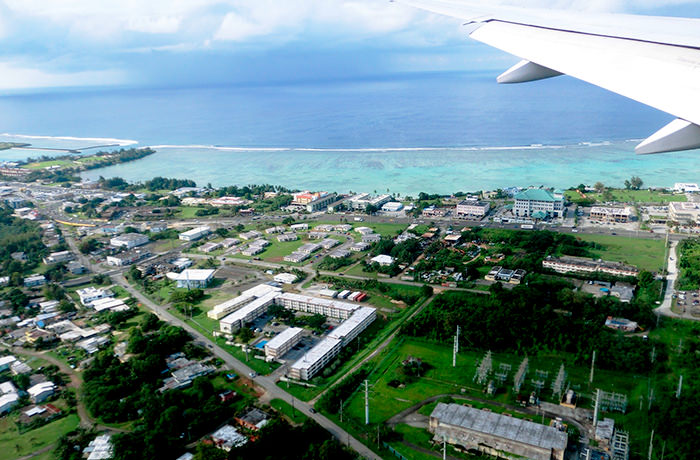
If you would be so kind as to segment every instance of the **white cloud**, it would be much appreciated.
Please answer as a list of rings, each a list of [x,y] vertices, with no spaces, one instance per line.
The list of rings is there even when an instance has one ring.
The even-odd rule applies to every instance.
[[[115,70],[85,71],[71,72],[51,72],[26,66],[20,63],[6,62],[0,62],[0,89],[17,89],[51,87],[90,86],[123,84],[128,80],[123,71]]]
[[[180,26],[181,20],[180,18],[169,16],[164,16],[160,17],[147,17],[129,18],[127,22],[127,29],[129,30],[146,33],[157,34],[171,34],[177,32]]]

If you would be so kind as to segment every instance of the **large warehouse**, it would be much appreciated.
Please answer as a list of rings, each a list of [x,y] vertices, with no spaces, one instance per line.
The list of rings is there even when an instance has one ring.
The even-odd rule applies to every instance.
[[[502,458],[526,458],[536,460],[563,460],[568,440],[567,434],[554,428],[509,416],[455,404],[439,403],[430,415],[429,431],[434,434],[435,439],[479,451]]]

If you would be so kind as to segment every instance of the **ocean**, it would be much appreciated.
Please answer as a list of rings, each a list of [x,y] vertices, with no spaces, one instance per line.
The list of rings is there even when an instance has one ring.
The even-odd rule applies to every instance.
[[[633,174],[641,177],[647,185],[669,186],[682,181],[697,182],[700,169],[696,151],[637,157],[632,150],[637,143],[673,119],[668,115],[568,77],[521,85],[496,85],[494,72],[408,74],[339,81],[294,82],[266,85],[169,88],[89,88],[0,95],[0,137],[0,141],[28,142],[37,148],[81,148],[90,153],[106,145],[153,146],[157,153],[139,161],[84,173],[88,178],[119,176],[135,182],[157,176],[192,178],[199,184],[223,185],[265,183],[315,190],[389,192],[405,195],[421,192],[443,193],[489,189],[510,186],[546,185],[560,188],[599,181],[618,186]],[[0,150],[0,162],[60,153],[53,150]]]

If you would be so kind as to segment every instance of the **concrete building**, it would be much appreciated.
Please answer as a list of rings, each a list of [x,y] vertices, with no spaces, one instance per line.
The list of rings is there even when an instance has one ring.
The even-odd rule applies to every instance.
[[[199,250],[205,253],[210,253],[217,250],[222,248],[222,247],[221,243],[212,242],[208,242],[199,247]]]
[[[403,208],[403,204],[399,202],[389,202],[382,205],[381,210],[384,212],[398,212],[402,210]]]
[[[83,289],[79,289],[75,292],[80,298],[80,303],[87,307],[91,304],[96,300],[107,298],[111,298],[115,296],[109,289],[101,288],[96,288],[91,286]]]
[[[254,431],[258,431],[267,424],[269,420],[269,416],[264,412],[254,407],[249,410],[243,415],[239,417],[235,417],[234,420],[242,426],[250,430]]]
[[[261,284],[242,292],[238,297],[237,297],[217,305],[207,313],[207,316],[212,319],[219,320],[228,315],[237,309],[254,300],[270,293],[276,293],[281,291],[280,288],[266,284]]]
[[[205,226],[201,226],[182,233],[179,235],[179,239],[185,241],[194,241],[198,240],[211,233],[210,227]]]
[[[245,232],[239,234],[240,238],[244,239],[245,240],[253,240],[262,237],[262,233],[252,230],[251,231]]]
[[[373,197],[366,193],[362,193],[354,196],[349,199],[347,203],[350,208],[355,210],[364,211],[367,207],[369,205],[373,206],[378,209],[382,207],[385,204],[391,201],[392,197],[390,195],[386,194]]]
[[[23,284],[26,287],[31,287],[40,286],[46,284],[46,279],[44,275],[36,274],[37,275],[32,275],[25,278],[24,277]]]
[[[56,385],[50,381],[46,381],[37,384],[27,389],[27,392],[31,400],[36,404],[44,401],[53,395],[55,391]]]
[[[288,232],[290,233],[285,233],[277,236],[277,240],[280,242],[288,242],[295,241],[299,239],[297,234],[292,232]]]
[[[13,363],[17,361],[17,357],[10,355],[6,355],[8,356],[4,356],[0,357],[0,372],[4,371],[10,368],[10,367]]]
[[[0,397],[0,415],[10,412],[18,403],[20,399],[18,393],[10,393],[4,394]]]
[[[300,263],[304,261],[310,257],[310,254],[298,251],[296,251],[288,255],[284,256],[283,260],[287,262],[296,263]]]
[[[274,281],[285,284],[292,284],[296,281],[297,277],[297,276],[291,273],[279,273],[273,277]]]
[[[563,460],[568,442],[567,434],[552,427],[513,417],[455,404],[439,403],[430,415],[429,430],[437,441],[442,441],[468,449],[473,449],[495,457],[512,459],[525,458],[536,460]]]
[[[133,249],[125,252],[120,253],[106,257],[106,261],[108,265],[118,267],[131,265],[147,258],[152,254],[146,249]]]
[[[356,252],[361,252],[369,249],[371,245],[369,243],[363,242],[358,242],[351,245],[350,250]]]
[[[337,240],[332,238],[325,238],[319,242],[319,245],[324,249],[331,249],[341,243]]]
[[[329,254],[329,258],[330,257],[334,259],[339,259],[347,257],[351,255],[350,251],[348,251],[344,249],[337,249]]]
[[[246,437],[238,432],[232,425],[224,425],[211,435],[212,440],[215,446],[228,452],[235,447],[239,447],[245,445],[248,441]]]
[[[700,188],[697,183],[675,183],[674,188],[674,192],[679,193],[700,193]]]
[[[605,326],[612,329],[616,330],[620,330],[626,332],[633,332],[637,330],[639,326],[637,322],[633,321],[623,318],[613,318],[612,316],[608,316],[605,322]]]
[[[168,273],[167,277],[172,280],[175,280],[178,288],[196,289],[201,289],[205,288],[210,284],[214,277],[215,269],[186,269],[179,273]]]
[[[548,190],[531,188],[523,191],[514,196],[515,202],[513,208],[513,214],[517,217],[522,217],[543,218],[550,217],[557,218],[563,216],[564,208],[564,197],[556,196]]]
[[[220,320],[220,331],[229,334],[235,333],[239,329],[245,326],[246,323],[251,322],[266,313],[269,306],[273,304],[278,294],[277,292],[270,292],[260,297],[256,298],[231,314]]]
[[[302,206],[307,212],[316,212],[325,209],[336,200],[336,193],[320,192],[312,193],[308,191],[293,194],[294,199],[293,200],[292,205]]]
[[[669,205],[669,218],[674,222],[685,225],[696,225],[700,224],[700,204],[693,202],[671,202]]]
[[[376,233],[369,233],[371,234],[366,234],[362,235],[361,240],[363,243],[367,243],[371,244],[379,242],[381,239],[381,235]]]
[[[309,229],[309,225],[306,223],[297,223],[299,224],[294,224],[290,225],[290,230],[295,231],[293,232],[302,231],[306,231]]]
[[[487,202],[482,202],[475,200],[464,200],[457,204],[455,209],[455,213],[456,217],[461,218],[481,218],[487,215],[490,209],[490,204]]]
[[[128,249],[130,249],[147,244],[149,240],[148,236],[138,233],[128,233],[117,236],[110,239],[110,245],[116,247],[122,247]]]
[[[593,206],[591,209],[590,214],[590,220],[606,223],[628,223],[633,213],[632,209],[628,207],[622,208]]]
[[[74,259],[74,255],[69,251],[61,251],[59,252],[53,252],[48,256],[43,259],[45,264],[50,264],[65,263],[70,261]]]
[[[624,303],[629,303],[633,299],[634,295],[634,286],[628,283],[618,282],[610,289],[610,295],[614,296]]]
[[[88,460],[104,460],[111,459],[113,455],[113,448],[111,442],[111,435],[107,434],[99,435],[92,441],[88,445],[83,451],[83,456]]]
[[[303,336],[303,328],[291,327],[286,329],[270,340],[265,345],[265,354],[267,359],[276,359],[280,358],[299,342]]]
[[[300,294],[290,293],[280,293],[275,300],[275,304],[280,305],[287,309],[312,314],[319,314],[328,317],[344,320],[350,317],[354,311],[361,307],[357,305],[340,301],[309,296]]]
[[[621,277],[635,277],[639,274],[639,270],[635,267],[626,265],[616,262],[611,262],[580,257],[566,256],[555,258],[549,255],[542,263],[543,267],[553,270],[559,273],[594,273],[598,272]]]
[[[370,259],[372,263],[377,263],[381,266],[389,266],[393,264],[394,262],[394,258],[388,255],[383,255],[383,254],[374,257]]]

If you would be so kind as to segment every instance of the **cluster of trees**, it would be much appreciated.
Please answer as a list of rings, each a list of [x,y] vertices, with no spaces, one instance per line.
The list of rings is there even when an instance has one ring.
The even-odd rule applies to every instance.
[[[349,256],[344,257],[340,258],[334,258],[327,256],[319,263],[318,267],[323,270],[336,271],[342,268],[353,264],[354,262],[353,258]]]
[[[690,238],[681,241],[678,248],[681,255],[679,259],[679,266],[681,273],[676,285],[679,290],[691,290],[700,288],[700,238]]]
[[[179,188],[186,187],[197,187],[196,182],[190,179],[186,179],[166,178],[158,176],[144,182],[143,187],[150,191],[165,190],[175,190]]]
[[[393,239],[389,237],[383,237],[380,241],[374,245],[370,254],[374,256],[382,254],[389,255],[394,258],[394,262],[388,266],[381,266],[376,263],[370,263],[364,262],[366,271],[377,271],[394,276],[400,272],[399,265],[412,263],[421,253],[423,249],[421,242],[417,239],[411,239],[398,243],[394,243]]]
[[[316,404],[316,408],[320,410],[335,414],[339,413],[341,402],[347,400],[360,386],[370,373],[370,369],[364,366],[347,377],[324,393]]]
[[[252,185],[240,186],[234,185],[220,188],[211,192],[211,195],[215,197],[232,196],[240,197],[251,200],[258,196],[262,196],[267,192],[272,192],[282,194],[287,194],[291,192],[290,190],[284,187],[266,184],[260,185]]]
[[[598,350],[596,365],[609,369],[625,368],[635,372],[645,372],[665,361],[662,357],[666,352],[663,344],[636,337],[628,337],[604,327],[606,316],[620,316],[634,320],[644,327],[651,327],[655,322],[652,303],[639,302],[621,303],[617,299],[608,297],[599,299],[573,290],[573,286],[564,281],[548,279],[534,274],[527,284],[506,291],[500,284],[493,284],[490,295],[477,296],[462,292],[450,292],[437,297],[434,302],[402,327],[402,334],[446,343],[451,340],[457,325],[462,328],[462,345],[468,348],[483,349],[532,355],[542,351],[569,352],[578,363],[589,362],[593,351]],[[658,359],[654,365],[649,361],[654,344]]]
[[[12,216],[13,210],[3,205],[0,209],[0,272],[10,276],[14,274],[20,275],[28,272],[37,267],[41,260],[48,252],[42,241],[40,228],[38,224],[32,221],[17,218]],[[27,260],[23,262],[13,259],[12,254],[16,252],[24,252]]]

